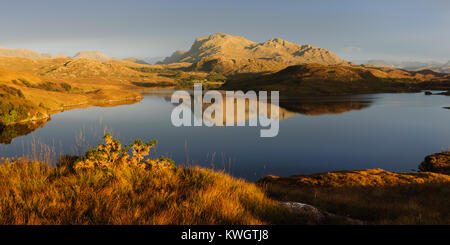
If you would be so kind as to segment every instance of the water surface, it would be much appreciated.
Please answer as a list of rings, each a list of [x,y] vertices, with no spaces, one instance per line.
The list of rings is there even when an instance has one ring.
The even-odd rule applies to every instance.
[[[409,171],[416,168],[426,155],[443,150],[450,146],[450,110],[442,108],[450,105],[450,96],[426,96],[421,93],[415,94],[383,94],[301,99],[293,99],[281,98],[280,103],[283,114],[278,136],[273,138],[259,138],[260,127],[175,127],[171,125],[170,116],[174,106],[166,95],[147,95],[140,103],[113,107],[93,107],[86,109],[74,109],[53,115],[51,120],[41,127],[24,136],[15,137],[11,140],[3,140],[0,149],[1,156],[6,157],[29,155],[40,158],[56,158],[61,154],[80,154],[100,142],[105,128],[124,143],[131,143],[134,138],[142,138],[145,142],[156,138],[159,142],[153,153],[155,157],[163,154],[172,158],[179,164],[191,164],[222,169],[238,177],[243,177],[252,181],[267,174],[282,175],[304,174],[336,170],[378,168],[394,171]]]

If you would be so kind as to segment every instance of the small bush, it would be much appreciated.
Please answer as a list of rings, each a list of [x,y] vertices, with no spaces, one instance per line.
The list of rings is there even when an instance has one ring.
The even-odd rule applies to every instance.
[[[63,89],[67,92],[70,92],[72,90],[72,86],[69,84],[64,82],[60,84]]]
[[[17,79],[22,82],[26,87],[30,87],[30,88],[34,86],[27,80],[22,78]]]
[[[150,149],[158,142],[156,141],[152,141],[148,143],[143,143],[141,139],[136,139],[133,144],[122,148],[122,144],[117,140],[113,138],[109,133],[104,135],[105,144],[100,144],[97,148],[89,150],[81,160],[75,163],[74,170],[99,168],[100,169],[108,170],[120,165],[131,165],[146,169],[163,167],[168,168],[173,168],[174,164],[173,160],[163,157],[156,159],[148,159],[144,160],[149,154]],[[132,156],[128,155],[131,150]]]
[[[211,73],[207,76],[207,80],[210,81],[216,82],[219,81],[225,82],[227,79],[227,77],[219,73],[211,72],[213,73]]]

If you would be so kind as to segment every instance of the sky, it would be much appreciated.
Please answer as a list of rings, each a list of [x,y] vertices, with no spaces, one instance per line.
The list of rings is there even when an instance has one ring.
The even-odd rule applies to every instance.
[[[79,51],[90,51],[97,50],[109,56],[118,58],[135,57],[162,57],[170,55],[174,50],[188,50],[196,38],[220,32],[241,36],[256,42],[264,42],[275,36],[295,43],[304,44],[330,49],[342,58],[354,61],[373,59],[435,61],[447,62],[450,58],[450,0],[379,0],[375,1],[357,0],[320,0],[316,1],[262,0],[229,0],[225,1],[205,0],[130,0],[126,1],[110,0],[80,0],[74,1],[58,0],[13,0],[0,0],[0,46],[8,48],[27,48],[42,53],[62,53],[73,55]]]

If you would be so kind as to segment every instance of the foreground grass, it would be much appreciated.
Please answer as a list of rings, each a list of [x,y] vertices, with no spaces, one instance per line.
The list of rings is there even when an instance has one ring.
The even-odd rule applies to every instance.
[[[157,171],[147,171],[138,167],[128,166],[118,167],[106,172],[101,170],[86,171],[81,173],[71,173],[65,168],[50,168],[39,162],[25,163],[16,163],[0,165],[0,224],[262,224],[270,222],[281,222],[279,214],[283,214],[283,210],[270,200],[254,185],[230,177],[226,175],[199,168],[177,168],[173,170],[165,169]]]
[[[195,167],[189,168],[175,167],[168,158],[142,160],[152,145],[137,141],[131,146],[132,156],[122,151],[120,143],[106,136],[106,143],[88,152],[85,157],[79,159],[75,157],[63,157],[56,168],[49,167],[42,163],[21,161],[7,162],[0,165],[0,224],[181,224],[185,225],[194,224],[315,224],[315,219],[306,213],[294,212],[282,207],[276,202],[268,198],[258,186],[229,176],[223,173]]]
[[[353,171],[345,171],[311,175],[303,175],[287,177],[268,176],[260,181],[260,185],[264,186],[267,193],[272,198],[283,201],[295,201],[307,203],[325,211],[340,215],[362,220],[370,224],[450,224],[450,176],[442,174],[426,172],[420,173],[394,173],[377,169],[375,170]]]

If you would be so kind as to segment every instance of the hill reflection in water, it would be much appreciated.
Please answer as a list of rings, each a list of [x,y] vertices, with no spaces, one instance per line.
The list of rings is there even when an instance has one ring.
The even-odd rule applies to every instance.
[[[271,99],[269,95],[267,102],[258,103],[260,99],[257,99],[258,111],[250,110],[249,106],[254,100],[245,100],[245,121],[258,116],[259,106],[261,105],[267,107],[267,113],[270,117],[271,108],[275,106],[278,107],[279,115],[280,120],[286,119],[295,115],[300,114],[311,116],[318,116],[328,114],[338,114],[348,112],[354,110],[361,110],[367,108],[372,104],[373,100],[367,97],[347,96],[319,97],[302,97],[298,98],[288,97],[283,97],[279,99],[278,106],[270,103]],[[222,92],[222,101],[216,102],[223,104],[217,106],[223,108],[223,123],[225,124],[227,117],[233,116],[234,122],[237,123],[237,100],[234,100],[234,112],[228,111],[226,109],[226,101],[225,94]],[[164,97],[166,101],[170,102],[171,100],[172,92],[166,93],[151,93],[151,95]],[[202,110],[202,117],[206,108],[213,104],[211,103],[203,103]],[[194,108],[192,102],[190,109],[194,116]],[[214,121],[214,118],[202,118],[205,120]],[[191,93],[190,97],[190,101],[194,101],[194,97]]]

